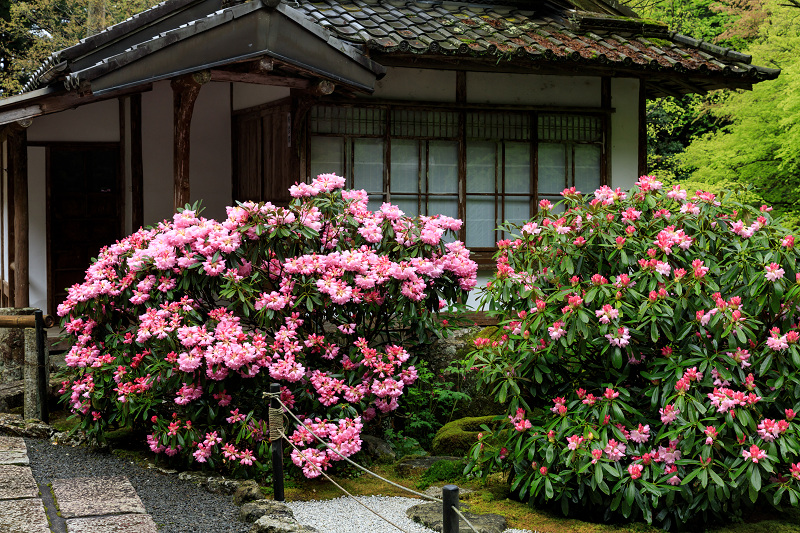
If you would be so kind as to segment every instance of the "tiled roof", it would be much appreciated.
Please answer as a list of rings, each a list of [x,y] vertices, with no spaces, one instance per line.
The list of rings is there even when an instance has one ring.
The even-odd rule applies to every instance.
[[[724,87],[747,87],[758,81],[775,78],[779,71],[750,65],[750,56],[668,31],[666,26],[633,18],[548,7],[546,2],[537,3],[538,12],[512,5],[495,5],[440,1],[354,0],[316,0],[299,3],[296,7],[314,21],[345,40],[365,46],[377,61],[386,54],[445,55],[484,58],[514,62],[571,62],[577,65],[611,67],[628,71],[656,71],[691,80],[694,86],[676,85],[675,91],[680,93]]]

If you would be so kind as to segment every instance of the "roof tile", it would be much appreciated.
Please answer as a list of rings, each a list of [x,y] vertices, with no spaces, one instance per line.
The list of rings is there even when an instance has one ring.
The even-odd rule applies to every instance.
[[[363,44],[382,53],[449,54],[470,54],[478,57],[502,54],[546,61],[567,60],[602,63],[633,69],[663,69],[694,72],[699,75],[714,73],[750,75],[755,82],[771,75],[762,67],[747,68],[751,56],[670,32],[664,27],[637,19],[611,17],[600,13],[580,13],[565,20],[510,6],[431,0],[420,1],[414,0],[326,0],[300,4],[299,9],[339,35],[343,40]]]

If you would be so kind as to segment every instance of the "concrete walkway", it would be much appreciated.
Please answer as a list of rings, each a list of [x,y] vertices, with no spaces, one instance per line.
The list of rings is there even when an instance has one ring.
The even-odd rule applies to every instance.
[[[128,479],[124,477],[103,477],[58,479],[54,480],[51,487],[37,484],[32,474],[23,438],[0,436],[0,532],[10,533],[157,533],[157,528]]]

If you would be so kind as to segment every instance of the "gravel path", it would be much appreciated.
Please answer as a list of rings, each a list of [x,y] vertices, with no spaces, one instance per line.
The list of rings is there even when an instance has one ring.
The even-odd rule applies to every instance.
[[[90,450],[84,447],[73,447],[54,445],[48,441],[25,438],[32,471],[37,483],[49,483],[56,479],[99,476],[126,476],[136,490],[146,509],[158,526],[160,533],[246,533],[252,525],[237,521],[238,509],[233,503],[232,497],[212,494],[188,481],[179,480],[176,475],[166,475],[112,455]]]
[[[167,475],[113,455],[79,447],[55,445],[49,441],[25,438],[32,471],[37,482],[47,484],[56,479],[101,476],[126,476],[134,487],[142,502],[162,533],[247,533],[251,526],[238,521],[238,508],[233,504],[231,496],[212,494],[191,482],[178,479],[176,475]],[[397,530],[347,497],[332,500],[300,502],[286,502],[301,524],[313,526],[323,533],[356,533],[397,532]],[[419,499],[379,496],[361,497],[365,505],[377,510],[408,533],[436,533],[431,530],[408,519],[404,511],[411,506],[420,503]],[[532,533],[527,530],[509,530],[504,533]]]
[[[287,502],[300,524],[313,526],[322,533],[402,533],[397,529],[346,496],[337,499],[321,501]],[[435,533],[435,531],[412,521],[407,517],[405,512],[409,507],[419,504],[422,500],[400,497],[370,496],[358,498],[363,504],[375,510],[408,533]],[[527,530],[509,529],[503,533],[532,533]]]

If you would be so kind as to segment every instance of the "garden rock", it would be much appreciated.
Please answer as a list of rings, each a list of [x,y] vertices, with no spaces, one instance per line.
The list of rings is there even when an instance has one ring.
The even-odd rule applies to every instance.
[[[412,520],[438,532],[441,532],[443,528],[442,503],[436,502],[412,506],[406,512],[407,516]],[[468,506],[460,502],[459,507],[462,513],[476,529],[478,533],[502,533],[507,527],[507,520],[502,516],[494,514],[477,515],[467,512]],[[464,520],[459,518],[459,533],[474,533]]]
[[[283,517],[262,516],[254,524],[248,533],[316,533],[319,531],[312,527],[300,525],[296,520]]]
[[[435,463],[441,461],[462,461],[464,457],[438,456],[424,456],[420,457],[407,457],[401,460],[395,467],[395,471],[399,476],[406,477],[420,475],[426,471]]]
[[[379,462],[394,462],[396,458],[395,452],[387,442],[377,437],[370,435],[362,435],[361,438],[363,443],[362,450],[366,452],[367,456]]]
[[[259,486],[255,480],[246,480],[239,485],[234,494],[234,503],[239,506],[252,501],[263,499],[263,495]]]
[[[53,428],[40,420],[32,419],[24,419],[18,415],[0,413],[0,435],[4,435],[42,439],[48,439],[53,432]]]
[[[88,440],[83,432],[78,432],[71,434],[68,432],[55,432],[52,436],[50,440],[55,444],[77,447],[86,444]]]
[[[242,484],[242,481],[227,479],[223,477],[209,477],[205,484],[206,490],[211,493],[228,495],[235,494]]]
[[[432,453],[436,455],[441,454],[465,456],[473,444],[478,441],[478,435],[482,430],[480,425],[486,425],[490,427],[496,426],[496,422],[493,422],[494,416],[490,415],[489,416],[473,417],[468,417],[453,421],[446,424],[438,430],[433,440],[431,449]]]
[[[275,518],[281,518],[294,520],[294,515],[291,509],[283,503],[272,500],[261,499],[246,503],[240,508],[239,515],[239,520],[248,523],[254,523],[263,516],[267,516]]]

